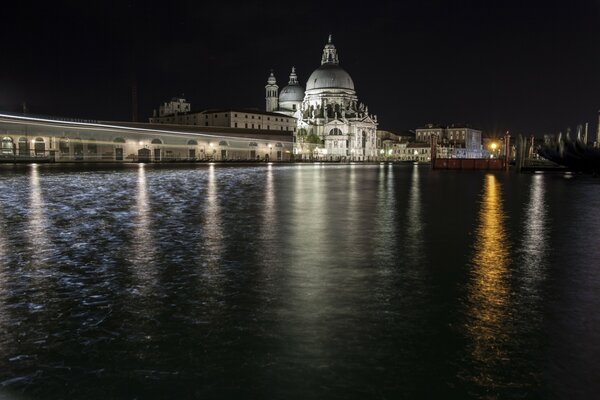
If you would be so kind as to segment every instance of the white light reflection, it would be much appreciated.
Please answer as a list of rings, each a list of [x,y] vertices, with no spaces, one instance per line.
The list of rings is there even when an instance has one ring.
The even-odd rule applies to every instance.
[[[397,246],[397,239],[396,206],[394,172],[393,168],[389,168],[384,164],[380,164],[378,181],[377,200],[375,228],[374,237],[387,239],[383,240],[375,240],[376,247],[374,254],[377,260],[376,265],[387,267],[381,272],[387,275],[392,272],[391,267],[395,265],[397,258],[396,250]]]
[[[38,168],[36,164],[31,165],[30,182],[29,219],[29,225],[27,234],[30,244],[28,251],[31,256],[32,263],[36,266],[41,266],[43,260],[47,258],[50,247],[49,241],[46,232],[47,223],[45,213],[45,205],[42,193]],[[40,270],[36,272],[42,273]]]
[[[134,270],[140,291],[144,293],[150,293],[155,285],[157,277],[156,252],[152,227],[152,215],[148,197],[146,172],[144,164],[140,164],[138,168],[135,210],[136,215],[132,249]]]
[[[522,249],[523,257],[524,275],[528,281],[526,284],[529,290],[537,291],[537,285],[542,278],[541,276],[544,258],[547,251],[547,243],[548,235],[546,201],[544,195],[544,176],[538,174],[532,176],[532,180],[530,192],[530,198],[526,208],[526,214],[523,225],[524,229],[523,245]]]
[[[273,184],[273,167],[269,164],[267,167],[266,180],[264,192],[265,198],[265,206],[263,207],[262,220],[260,225],[262,234],[263,246],[267,247],[264,253],[272,254],[270,247],[275,239],[274,233],[276,220],[275,195]]]
[[[222,254],[224,246],[223,243],[223,237],[221,211],[218,194],[218,188],[215,168],[215,164],[210,164],[208,172],[207,194],[206,199],[204,231],[204,243],[206,255],[206,262],[210,270],[211,276],[215,276],[219,273],[218,268],[220,267]]]
[[[422,247],[423,241],[423,226],[421,206],[421,196],[419,174],[419,165],[413,165],[413,173],[412,171],[410,190],[408,200],[406,226],[406,259],[410,265],[415,266],[419,264],[423,256],[423,251]]]
[[[288,287],[284,290],[290,294],[283,300],[281,320],[287,321],[283,328],[285,335],[295,339],[295,343],[290,343],[289,350],[295,353],[300,352],[307,359],[326,357],[327,349],[322,346],[327,324],[323,319],[329,314],[336,314],[330,303],[332,292],[328,277],[332,266],[324,262],[330,255],[323,252],[328,250],[337,238],[333,237],[327,224],[327,204],[326,192],[323,188],[325,175],[318,165],[296,169],[294,191],[290,205],[291,215],[289,223],[290,235],[284,239],[294,244],[289,245],[290,262],[285,271],[286,278],[284,282]]]

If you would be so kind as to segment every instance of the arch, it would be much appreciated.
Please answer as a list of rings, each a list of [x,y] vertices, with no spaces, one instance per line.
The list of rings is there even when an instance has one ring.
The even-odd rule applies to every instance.
[[[187,145],[191,145],[195,146],[199,144],[198,143],[196,140],[190,139],[189,141],[188,139]]]
[[[92,138],[87,141],[87,153],[91,155],[96,155],[97,153],[97,145],[96,140]]]
[[[30,154],[30,150],[29,141],[24,137],[20,137],[18,141],[18,154],[21,156],[27,156]]]
[[[343,134],[341,130],[338,128],[334,128],[330,130],[329,135],[341,135]]]
[[[142,148],[138,150],[138,161],[141,162],[150,162],[151,152],[148,148]]]
[[[4,154],[14,154],[14,142],[12,138],[10,137],[3,137],[2,140],[1,149],[1,153]]]
[[[113,140],[114,143],[126,143],[126,140],[125,139],[121,137],[118,137]]]
[[[151,142],[151,144],[155,144],[155,145],[159,144],[163,144],[163,141],[161,139],[157,138],[153,139]]]
[[[46,150],[45,149],[46,147],[44,139],[40,137],[35,138],[34,147],[34,152],[35,156],[44,155]]]
[[[220,141],[219,144],[219,146],[229,146],[228,142],[226,141]]]
[[[80,138],[76,138],[72,140],[73,144],[73,152],[75,160],[82,160],[83,158],[83,144],[81,139]]]
[[[68,154],[69,152],[69,139],[68,139],[64,137],[59,139],[59,150],[60,154]]]

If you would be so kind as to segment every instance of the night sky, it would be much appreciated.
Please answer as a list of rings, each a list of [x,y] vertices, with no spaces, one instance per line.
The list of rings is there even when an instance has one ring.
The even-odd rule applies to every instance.
[[[19,112],[25,100],[30,114],[105,120],[131,120],[131,83],[134,75],[138,86],[140,119],[144,121],[161,102],[184,93],[194,111],[224,107],[253,107],[264,109],[264,87],[270,69],[274,69],[280,88],[287,83],[290,67],[295,65],[302,85],[319,64],[323,45],[331,32],[340,56],[340,65],[352,75],[359,99],[379,118],[380,128],[401,132],[430,123],[466,123],[483,129],[488,136],[505,132],[542,135],[589,122],[595,134],[600,103],[600,1],[515,1],[511,0],[359,2],[354,1],[292,2],[163,1],[159,3],[140,1],[99,1],[11,2],[3,6],[0,27],[0,111]]]

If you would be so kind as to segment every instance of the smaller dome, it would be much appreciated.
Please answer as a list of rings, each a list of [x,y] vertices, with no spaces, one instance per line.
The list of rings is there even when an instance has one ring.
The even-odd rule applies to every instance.
[[[295,84],[297,85],[289,85],[284,87],[281,91],[279,95],[279,102],[302,102],[304,98],[304,90],[302,86]]]

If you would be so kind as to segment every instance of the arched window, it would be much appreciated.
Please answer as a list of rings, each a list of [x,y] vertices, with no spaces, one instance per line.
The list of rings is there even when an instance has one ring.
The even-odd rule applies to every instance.
[[[342,135],[342,131],[338,128],[334,128],[330,130],[329,135]]]
[[[34,152],[36,156],[45,154],[45,143],[43,138],[39,137],[35,139],[34,146]]]
[[[157,138],[153,139],[151,142],[151,144],[155,144],[155,145],[159,144],[163,144],[162,140]]]
[[[193,140],[190,140],[186,143],[189,145],[195,146],[199,144],[198,143],[197,141],[192,139]]]
[[[78,160],[83,159],[83,144],[81,140],[82,139],[77,138],[73,140],[73,151],[75,159]]]
[[[25,156],[29,155],[30,151],[29,142],[26,137],[20,137],[18,141],[19,149],[18,154],[19,152],[19,155]]]
[[[118,138],[115,138],[113,142],[116,143],[126,143],[125,139],[120,137],[116,137]]]
[[[10,137],[3,137],[2,140],[1,150],[2,154],[14,154],[14,143],[12,138]]]
[[[69,140],[66,138],[63,138],[59,139],[59,152],[62,154],[68,154],[69,152]]]
[[[95,140],[93,139],[89,139],[87,142],[87,150],[88,154],[92,155],[96,155],[97,153],[97,145]]]
[[[227,146],[229,145],[227,141],[220,141],[219,144],[219,146]]]

